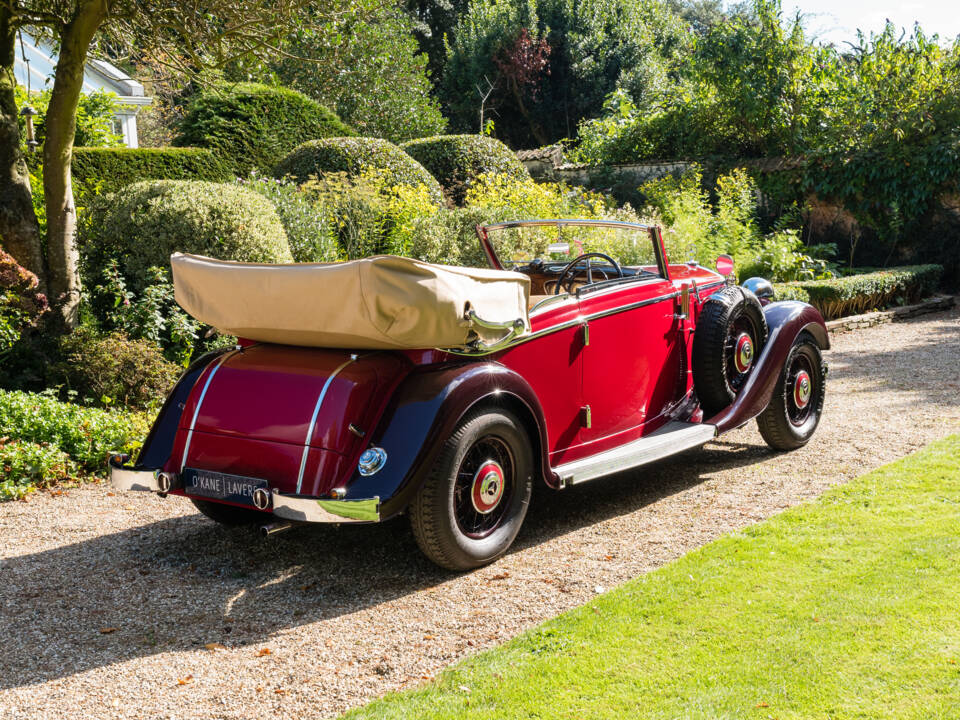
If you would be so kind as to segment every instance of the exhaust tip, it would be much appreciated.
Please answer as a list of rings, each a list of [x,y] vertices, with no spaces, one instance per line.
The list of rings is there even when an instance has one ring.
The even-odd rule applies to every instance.
[[[293,525],[292,522],[282,521],[264,525],[259,528],[261,535],[265,538],[290,529]]]

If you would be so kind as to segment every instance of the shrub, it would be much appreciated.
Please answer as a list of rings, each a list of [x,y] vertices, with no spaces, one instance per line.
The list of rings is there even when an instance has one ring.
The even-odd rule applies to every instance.
[[[333,112],[297,91],[254,83],[242,83],[232,86],[215,88],[201,92],[192,99],[180,124],[173,145],[211,148],[234,165],[238,175],[245,176],[252,169],[268,172],[285,155],[302,142],[319,138],[348,136],[354,133]]]
[[[100,472],[107,468],[107,458],[111,452],[133,453],[140,447],[149,427],[148,418],[142,414],[86,407],[59,401],[49,393],[39,394],[0,390],[0,437],[49,446],[64,451],[83,471]]]
[[[33,273],[19,265],[15,259],[0,246],[0,358],[4,357],[19,340],[24,332],[34,327],[49,309],[46,297],[37,291],[39,280]]]
[[[160,404],[183,370],[181,366],[166,360],[154,343],[144,339],[132,339],[120,330],[101,337],[90,329],[81,327],[61,339],[60,348],[63,358],[54,375],[68,390],[75,391],[78,397],[107,405],[115,404],[132,408],[149,408]]]
[[[269,199],[274,206],[285,230],[292,255],[296,262],[334,262],[341,259],[342,253],[337,243],[338,229],[334,218],[319,207],[313,194],[286,179],[276,179],[254,175],[245,180],[237,180],[241,185]]]
[[[352,178],[373,171],[380,171],[387,186],[397,185],[426,186],[432,198],[438,203],[443,199],[439,183],[422,165],[389,141],[373,138],[328,138],[304,143],[291,152],[277,164],[272,174],[279,178],[289,176],[299,183],[304,183],[312,177],[319,178],[328,173],[343,173]]]
[[[205,148],[104,148],[74,147],[71,167],[74,190],[78,198],[114,192],[137,181],[166,179],[223,182],[230,180],[233,174],[231,168],[212,151]]]
[[[865,312],[892,304],[908,304],[931,294],[938,288],[943,272],[943,266],[932,265],[905,266],[829,279],[777,284],[775,288],[778,299],[798,299],[816,306],[827,320]]]
[[[85,256],[86,274],[98,271],[112,259],[117,259],[121,270],[138,292],[152,280],[151,267],[168,268],[170,254],[177,251],[195,253],[225,260],[280,263],[292,260],[284,229],[271,202],[253,191],[236,185],[189,181],[162,180],[136,183],[91,204],[82,232],[81,249]]]
[[[57,448],[48,445],[17,441],[8,441],[4,438],[0,438],[0,501],[22,498],[39,487],[44,487],[72,476],[74,469],[68,455]]]
[[[447,135],[413,140],[403,144],[402,148],[429,171],[440,183],[448,196],[458,205],[464,202],[467,189],[482,175],[502,174],[518,179],[529,178],[529,173],[513,152],[499,140],[484,135]]]

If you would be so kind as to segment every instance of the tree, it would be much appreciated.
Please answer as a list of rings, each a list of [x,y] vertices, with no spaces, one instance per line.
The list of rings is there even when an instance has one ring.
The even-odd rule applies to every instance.
[[[286,35],[303,21],[303,9],[313,4],[306,0],[273,0],[269,4],[251,0],[150,0],[0,0],[0,141],[0,197],[5,200],[0,229],[5,243],[26,267],[44,278],[59,317],[68,328],[74,326],[81,290],[77,266],[76,215],[70,172],[72,151],[85,63],[91,50],[101,43],[117,50],[130,45],[150,52],[172,72],[193,74],[205,68],[221,68],[238,59],[256,59],[279,52]],[[24,26],[47,34],[57,43],[59,54],[45,122],[46,137],[43,146],[43,181],[47,220],[46,253],[43,257],[36,221],[23,199],[30,197],[20,144],[14,97],[13,66],[16,32]],[[336,15],[340,8],[332,5],[324,9],[327,15]]]

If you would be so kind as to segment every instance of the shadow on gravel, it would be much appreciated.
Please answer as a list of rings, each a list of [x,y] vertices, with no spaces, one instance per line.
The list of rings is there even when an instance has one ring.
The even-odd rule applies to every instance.
[[[167,652],[196,650],[211,642],[237,645],[263,643],[272,633],[364,609],[447,581],[453,574],[438,569],[420,555],[404,518],[369,526],[321,526],[297,528],[265,541],[253,529],[224,530],[199,514],[170,519],[46,551],[4,560],[0,566],[0,607],[2,611],[3,661],[0,665],[0,690],[47,681],[138,657]],[[770,455],[765,447],[720,442],[639,471],[624,473],[560,492],[537,491],[515,551],[639,508],[702,482],[709,473],[762,461]]]

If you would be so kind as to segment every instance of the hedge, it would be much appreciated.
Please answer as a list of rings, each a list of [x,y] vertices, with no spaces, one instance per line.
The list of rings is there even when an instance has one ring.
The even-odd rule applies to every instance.
[[[87,268],[91,270],[105,267],[110,258],[119,260],[121,271],[132,283],[135,290],[141,290],[150,280],[149,267],[167,267],[172,252],[189,252],[227,260],[255,262],[291,262],[292,258],[284,229],[272,202],[253,191],[233,183],[223,184],[194,181],[161,180],[135,183],[90,205],[80,236],[81,252]]]
[[[480,135],[446,135],[410,140],[400,147],[424,166],[440,183],[448,196],[459,205],[463,204],[467,188],[481,176],[487,174],[506,175],[518,179],[526,179],[530,177],[525,167],[508,147],[497,139]]]
[[[71,167],[73,183],[78,195],[111,193],[135,182],[146,180],[198,180],[221,182],[231,180],[233,173],[230,165],[225,163],[211,150],[204,148],[120,148],[74,147]]]
[[[391,185],[426,186],[432,198],[438,203],[442,201],[442,191],[439,183],[422,165],[394,144],[382,139],[341,137],[316,140],[304,143],[287,155],[274,169],[273,173],[276,178],[292,177],[297,183],[304,183],[312,177],[319,177],[327,173],[345,173],[349,176],[355,176],[371,171],[382,171],[386,182]]]
[[[777,299],[793,299],[805,301],[817,307],[826,320],[859,314],[894,304],[908,304],[931,294],[938,288],[943,272],[941,264],[921,265],[896,267],[830,279],[805,281],[778,284],[774,285]]]
[[[355,133],[335,113],[299,92],[287,88],[251,83],[241,83],[236,85],[206,90],[193,97],[179,126],[173,145],[211,148],[234,167],[236,174],[246,176],[253,169],[267,174],[279,160],[301,143],[320,138],[349,136]]]

